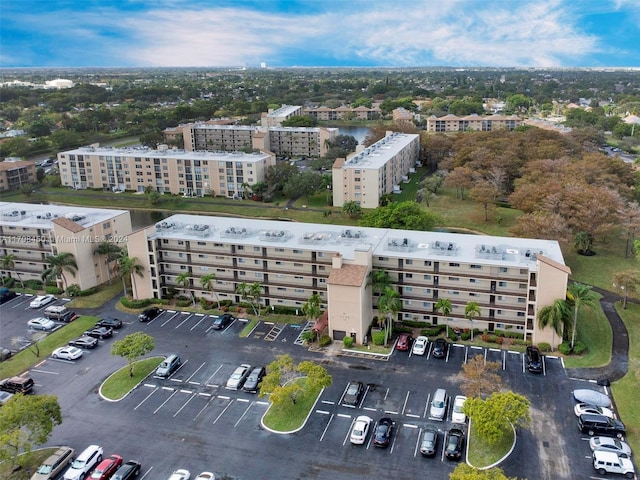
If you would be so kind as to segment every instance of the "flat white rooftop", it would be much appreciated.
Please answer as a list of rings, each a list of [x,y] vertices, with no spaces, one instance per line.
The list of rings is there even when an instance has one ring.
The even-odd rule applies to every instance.
[[[297,111],[299,109],[301,109],[301,106],[283,105],[283,106],[273,111],[268,113],[267,117],[281,117],[291,115]]]
[[[148,159],[161,158],[166,158],[190,160],[229,161],[250,163],[251,162],[259,162],[271,156],[262,152],[251,153],[237,152],[207,151],[187,151],[180,149],[156,150],[143,147],[118,148],[85,146],[72,150],[61,152],[61,155],[100,155],[116,157],[135,157]]]
[[[342,167],[344,169],[350,168],[355,169],[378,169],[385,164],[413,141],[420,136],[417,134],[405,134],[397,132],[387,136],[345,161]]]
[[[374,256],[450,262],[476,263],[485,265],[512,266],[537,270],[536,255],[540,254],[564,265],[564,261],[558,241],[436,232],[427,232],[277,221],[179,214],[170,217],[146,229],[148,237],[227,243],[251,246],[275,247],[342,254],[345,259],[354,259],[354,251],[371,249]]]
[[[54,205],[0,202],[0,224],[4,227],[21,227],[47,229],[53,229],[53,220],[63,217],[71,220],[86,228],[107,221],[112,218],[130,212],[123,210]]]

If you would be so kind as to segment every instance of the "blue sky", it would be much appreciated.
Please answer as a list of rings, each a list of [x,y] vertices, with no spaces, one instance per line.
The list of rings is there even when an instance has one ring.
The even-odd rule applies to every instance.
[[[640,0],[218,0],[0,0],[0,67],[66,67],[259,66],[262,61],[271,67],[312,66],[439,66],[570,67],[640,67]]]

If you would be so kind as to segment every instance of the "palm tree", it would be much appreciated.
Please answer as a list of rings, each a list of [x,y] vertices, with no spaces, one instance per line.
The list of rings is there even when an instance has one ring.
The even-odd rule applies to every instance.
[[[13,254],[7,254],[0,258],[0,267],[4,270],[13,270],[15,273],[18,280],[24,289],[24,285],[17,270],[15,268],[15,261],[17,257]],[[3,275],[2,280],[3,287],[5,284],[5,279]]]
[[[122,250],[117,244],[110,242],[106,241],[100,243],[94,252],[94,255],[104,255],[107,268],[108,279],[110,285],[112,281],[112,272],[111,263],[118,259],[121,254]]]
[[[574,312],[571,341],[571,351],[574,348],[577,324],[578,312],[581,306],[584,306],[590,309],[595,306],[596,299],[594,294],[591,290],[593,287],[575,282],[569,285],[567,295],[568,299],[574,304]]]
[[[69,252],[63,252],[56,255],[49,255],[45,258],[45,262],[50,266],[45,269],[41,276],[42,280],[46,282],[54,279],[57,280],[62,279],[65,292],[67,289],[67,284],[65,276],[65,272],[70,274],[75,277],[78,267],[73,254]]]
[[[192,304],[193,306],[195,303],[195,298],[189,287],[191,286],[191,278],[188,272],[184,272],[176,276],[175,281],[177,285],[181,286],[184,290],[188,292],[191,298]]]
[[[444,317],[448,317],[452,310],[452,303],[450,299],[446,298],[439,298],[435,304],[435,309],[436,313],[441,312]],[[449,336],[448,321],[446,325],[447,331],[447,336]]]
[[[399,293],[390,287],[387,287],[379,298],[378,305],[378,311],[385,316],[385,346],[393,330],[393,320],[402,307],[402,304]]]
[[[320,317],[322,311],[320,307],[321,301],[321,297],[316,293],[314,293],[302,307],[302,312],[306,316],[308,320],[313,321]]]
[[[378,297],[378,303],[379,301],[379,297],[384,293],[386,289],[392,286],[392,281],[391,277],[387,271],[383,270],[372,270],[369,274],[369,283],[372,288],[372,292],[374,297]]]
[[[473,320],[475,316],[481,316],[481,310],[477,302],[470,301],[466,304],[465,309],[465,314],[464,312],[465,317],[470,321],[471,325],[471,341],[473,341]]]
[[[260,283],[247,284],[246,282],[242,282],[236,286],[236,293],[240,295],[242,299],[249,300],[250,303],[254,311],[254,314],[259,317],[259,312],[255,304],[259,302],[262,295],[263,285]]]
[[[552,352],[555,347],[555,334],[561,335],[563,326],[571,316],[570,306],[565,299],[557,299],[552,303],[554,304],[543,307],[538,313],[538,325],[542,330],[548,326],[552,327]]]
[[[123,284],[123,292],[125,297],[127,296],[126,277],[130,279],[133,291],[132,293],[135,298],[137,296],[135,286],[135,279],[134,275],[143,276],[143,266],[139,264],[136,257],[129,257],[127,253],[123,252],[118,259],[117,270]]]
[[[214,273],[209,273],[211,274],[203,275],[200,279],[200,283],[203,288],[209,292],[213,293],[219,306],[219,302],[217,292],[215,292],[213,288],[214,286],[214,281],[216,277]]]

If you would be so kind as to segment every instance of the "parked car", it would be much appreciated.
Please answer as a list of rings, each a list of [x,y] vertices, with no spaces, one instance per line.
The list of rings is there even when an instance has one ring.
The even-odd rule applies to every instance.
[[[112,337],[113,333],[113,329],[106,327],[97,327],[90,330],[84,332],[84,335],[100,339],[106,339]]]
[[[244,391],[252,393],[257,393],[259,389],[259,386],[263,378],[266,374],[266,368],[261,366],[259,367],[254,367],[253,369],[247,378],[242,388]]]
[[[449,343],[445,339],[440,337],[436,339],[433,343],[433,347],[432,354],[434,358],[445,358],[447,353]]]
[[[595,390],[587,389],[575,389],[573,393],[574,400],[577,402],[586,403],[597,406],[609,408],[611,407],[611,400],[607,395],[602,393]]]
[[[161,312],[161,310],[157,307],[151,307],[144,310],[139,314],[138,318],[140,322],[147,322],[152,320],[158,316]]]
[[[95,445],[91,445],[81,452],[64,474],[63,480],[83,480],[96,465],[102,461],[103,453],[102,447]]]
[[[8,359],[12,356],[13,352],[9,349],[8,348],[0,347],[0,361],[3,361]]]
[[[411,345],[412,340],[412,336],[408,333],[401,333],[398,337],[396,345],[396,349],[400,351],[408,351]]]
[[[432,427],[426,427],[422,435],[420,447],[420,453],[424,456],[433,456],[436,452],[439,434],[438,435],[438,430]]]
[[[586,414],[578,416],[578,424],[580,431],[591,436],[597,435],[615,437],[621,438],[626,433],[626,428],[623,423],[619,420],[600,415]]]
[[[106,459],[105,459],[95,468],[90,477],[91,480],[109,480],[112,476],[122,464],[123,460],[121,456],[113,454]]]
[[[34,385],[34,381],[29,377],[14,376],[14,377],[4,379],[0,381],[0,390],[11,393],[19,393],[26,394],[30,393],[33,389]]]
[[[55,480],[63,470],[69,466],[72,462],[76,451],[72,448],[67,446],[61,446],[39,466],[35,474],[31,476],[31,480]]]
[[[76,360],[82,356],[83,352],[79,348],[72,346],[64,346],[58,348],[53,351],[51,356],[56,359]]]
[[[121,465],[118,469],[114,474],[111,480],[132,480],[140,474],[141,468],[141,463],[135,460],[129,460]]]
[[[534,346],[527,346],[525,355],[527,368],[529,372],[536,373],[543,373],[543,365],[542,356],[538,347]]]
[[[348,385],[342,401],[342,405],[353,406],[357,406],[364,392],[364,386],[362,382],[358,381],[351,381]]]
[[[604,407],[600,407],[593,405],[585,403],[579,403],[574,406],[574,412],[577,417],[583,414],[588,414],[603,415],[610,418],[614,418],[613,411],[608,408]]]
[[[189,480],[190,478],[190,472],[187,470],[183,469],[179,469],[174,471],[171,475],[168,480]]]
[[[0,407],[10,400],[14,395],[15,394],[4,391],[0,391]]]
[[[68,342],[69,345],[85,349],[91,349],[95,348],[98,344],[98,339],[88,336],[82,336]]]
[[[632,453],[631,449],[628,444],[616,438],[601,436],[596,436],[589,439],[589,445],[592,451],[598,450],[609,451],[613,452],[621,456],[631,457]]]
[[[449,430],[446,435],[445,444],[445,454],[447,458],[457,460],[461,458],[464,449],[465,437],[464,433],[461,429],[453,427]]]
[[[413,343],[412,352],[413,355],[423,355],[425,354],[428,343],[428,338],[425,336],[418,336]]]
[[[56,321],[60,321],[65,323],[69,323],[74,320],[78,315],[71,311],[65,306],[52,305],[46,308],[43,312],[43,316],[51,320]]]
[[[156,370],[155,375],[161,377],[168,378],[181,364],[181,358],[176,354],[172,354],[167,356],[164,361],[160,363]]]
[[[379,421],[377,425],[374,433],[373,442],[374,446],[383,448],[387,447],[390,443],[392,437],[394,425],[393,421],[389,417],[384,417]]]
[[[429,418],[442,421],[446,415],[447,401],[447,395],[445,389],[437,389],[432,398],[431,403],[429,414]]]
[[[56,301],[56,297],[55,296],[51,294],[46,294],[48,295],[44,295],[36,296],[30,303],[30,308],[38,309],[55,301]]]
[[[215,475],[211,472],[202,472],[194,479],[197,480],[215,480]]]
[[[34,318],[28,321],[27,324],[30,328],[37,330],[49,331],[54,329],[56,325],[54,321],[48,319],[43,317],[37,317],[39,318]]]
[[[95,324],[95,327],[108,327],[114,329],[119,329],[123,326],[123,322],[121,320],[114,318],[103,318]]]
[[[6,288],[7,287],[4,287],[0,288],[0,304],[3,304],[11,300],[16,297],[17,297],[17,293]]]
[[[226,313],[221,315],[214,318],[212,324],[212,328],[218,330],[223,329],[236,319],[232,314]]]
[[[355,421],[352,428],[350,436],[350,442],[355,445],[360,445],[364,444],[368,435],[371,425],[373,421],[370,417],[366,416],[358,416]]]
[[[453,423],[459,423],[464,424],[466,421],[466,415],[462,410],[467,397],[458,394],[455,398],[453,403],[452,420]]]
[[[628,458],[619,456],[612,452],[598,451],[594,451],[592,455],[593,459],[593,467],[597,470],[600,475],[604,475],[608,473],[615,473],[623,475],[627,478],[631,479],[635,478],[635,471],[632,461]]]
[[[240,389],[243,385],[245,381],[251,370],[251,366],[247,364],[242,364],[238,367],[237,367],[227,381],[226,386],[227,389],[236,390]]]

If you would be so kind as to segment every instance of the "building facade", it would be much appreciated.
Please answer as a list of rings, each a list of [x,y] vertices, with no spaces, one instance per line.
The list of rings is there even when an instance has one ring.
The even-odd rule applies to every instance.
[[[265,127],[272,127],[281,126],[282,122],[288,120],[294,116],[303,116],[303,111],[301,106],[283,105],[281,107],[275,110],[271,110],[268,112],[263,112],[261,118],[261,125]]]
[[[18,190],[24,185],[30,185],[36,183],[36,170],[34,162],[24,161],[6,160],[1,162],[0,163],[0,191],[5,191]]]
[[[13,203],[4,202],[0,204],[0,257],[14,255],[13,268],[0,271],[1,275],[24,281],[29,280],[41,280],[41,276],[48,267],[46,256],[67,252],[72,254],[78,266],[76,274],[64,273],[65,280],[59,286],[77,284],[84,290],[108,281],[110,274],[105,256],[94,253],[100,243],[111,242],[122,246],[126,245],[128,236],[132,230],[129,211],[68,206]]]
[[[380,119],[382,115],[380,109],[376,107],[370,108],[360,106],[355,108],[345,107],[340,107],[333,109],[322,106],[313,108],[309,107],[303,110],[303,115],[310,117],[317,121],[329,121],[345,119],[372,120]]]
[[[264,180],[268,167],[275,164],[275,156],[269,153],[215,152],[191,152],[183,150],[171,149],[152,150],[147,148],[114,148],[90,146],[59,153],[58,158],[62,184],[76,189],[97,188],[119,191],[144,191],[148,186],[160,193],[167,193],[186,196],[201,196],[214,194],[232,198],[236,198],[243,195],[246,185],[251,185]]]
[[[379,206],[380,197],[385,194],[401,191],[401,183],[408,181],[408,176],[419,161],[420,140],[418,134],[405,134],[397,132],[387,132],[387,136],[366,149],[350,154],[346,159],[336,159],[332,169],[333,193],[333,205],[338,207],[352,201],[358,203],[363,208],[375,208]]]
[[[432,132],[450,132],[467,131],[471,130],[476,131],[489,131],[503,129],[510,130],[510,131],[523,124],[523,120],[515,115],[509,116],[494,115],[482,116],[476,114],[460,117],[450,114],[442,117],[431,116],[427,118],[427,131]]]
[[[396,318],[461,328],[476,328],[490,331],[511,329],[536,343],[552,341],[551,328],[540,330],[536,320],[539,309],[565,296],[570,270],[564,263],[560,247],[556,241],[356,227],[186,215],[174,215],[153,226],[135,232],[129,236],[129,254],[138,258],[144,267],[144,277],[135,279],[138,298],[166,297],[173,288],[181,289],[176,280],[177,275],[189,273],[191,291],[198,297],[241,302],[236,290],[239,283],[260,283],[263,287],[262,306],[281,305],[300,309],[313,293],[319,295],[328,314],[329,334],[338,341],[348,334],[361,344],[374,316],[379,314],[369,279],[372,271],[382,270],[388,273],[394,289],[399,293],[402,307]],[[463,316],[467,302],[477,302],[481,312],[471,323]],[[438,298],[448,298],[452,304],[452,312],[445,316],[435,308]],[[205,291],[199,279],[210,274],[216,275],[212,291]]]

